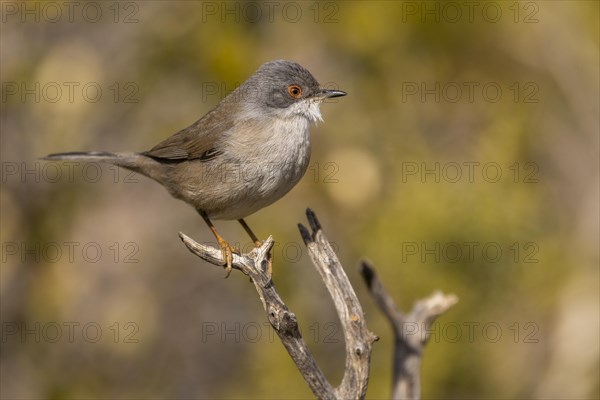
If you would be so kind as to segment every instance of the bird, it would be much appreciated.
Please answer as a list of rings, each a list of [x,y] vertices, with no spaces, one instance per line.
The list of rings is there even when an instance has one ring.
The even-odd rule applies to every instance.
[[[275,60],[263,64],[249,78],[221,100],[215,107],[195,122],[143,152],[114,152],[98,151],[54,153],[42,158],[53,161],[64,160],[108,163],[143,175],[161,184],[174,197],[190,205],[198,212],[213,234],[221,251],[227,277],[232,269],[233,254],[238,252],[217,231],[211,220],[237,220],[258,248],[261,242],[243,219],[280,199],[294,187],[306,172],[311,154],[310,125],[323,120],[319,107],[324,100],[347,95],[344,91],[322,87],[310,72],[298,63],[284,60]]]

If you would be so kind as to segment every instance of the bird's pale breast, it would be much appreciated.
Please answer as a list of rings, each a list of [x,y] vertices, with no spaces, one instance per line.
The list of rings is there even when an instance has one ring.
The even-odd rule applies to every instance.
[[[239,140],[234,143],[235,151],[228,152],[226,148],[221,156],[203,165],[190,166],[194,171],[183,180],[188,187],[177,196],[203,210],[213,219],[225,219],[229,220],[243,218],[271,204],[286,194],[295,186],[305,173],[310,159],[310,146],[309,123],[308,118],[299,115],[282,119],[277,119],[270,124],[268,130],[263,130],[257,135],[246,135],[260,138],[256,140]],[[243,155],[243,163],[239,158]]]

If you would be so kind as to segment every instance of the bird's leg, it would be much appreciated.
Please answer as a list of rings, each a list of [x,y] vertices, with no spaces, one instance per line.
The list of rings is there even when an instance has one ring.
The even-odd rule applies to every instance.
[[[238,219],[238,221],[242,226],[247,233],[254,242],[255,245],[258,249],[262,244],[262,243],[252,231],[245,221],[242,219]],[[269,276],[272,274],[272,262],[273,258],[271,250],[269,253],[268,262],[267,272]]]
[[[252,231],[250,228],[243,219],[238,219],[238,221],[242,226],[247,233],[253,241],[256,246],[256,247],[260,247],[262,244],[262,243]]]
[[[225,266],[226,274],[225,278],[229,277],[232,267],[233,253],[238,251],[231,246],[228,242],[219,235],[214,226],[204,211],[198,210],[199,213],[202,217],[214,235],[221,250],[223,258],[226,264]]]

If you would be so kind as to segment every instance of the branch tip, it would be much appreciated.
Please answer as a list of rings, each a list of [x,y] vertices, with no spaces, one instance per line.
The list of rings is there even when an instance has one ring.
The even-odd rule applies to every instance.
[[[360,272],[367,285],[368,289],[371,290],[373,282],[376,277],[376,274],[374,268],[366,261],[362,261],[360,267]]]
[[[303,224],[299,223],[298,226],[301,236],[305,244],[306,245],[314,241],[311,235],[308,230]]]
[[[315,234],[322,229],[321,225],[316,216],[316,215],[312,209],[308,208],[307,207],[306,214],[307,218],[312,230],[313,230],[313,235],[317,235]]]
[[[255,249],[255,250],[259,250],[264,252],[266,254],[271,250],[275,243],[275,242],[272,235],[270,235],[262,244],[260,247]]]

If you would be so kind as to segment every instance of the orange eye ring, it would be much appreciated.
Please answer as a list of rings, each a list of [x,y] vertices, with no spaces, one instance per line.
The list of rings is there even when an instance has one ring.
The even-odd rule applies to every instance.
[[[293,98],[296,99],[298,99],[302,97],[302,89],[300,86],[296,85],[290,85],[287,90],[289,95]]]

